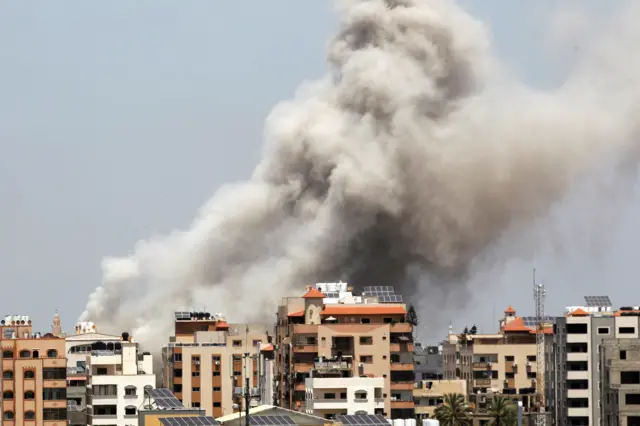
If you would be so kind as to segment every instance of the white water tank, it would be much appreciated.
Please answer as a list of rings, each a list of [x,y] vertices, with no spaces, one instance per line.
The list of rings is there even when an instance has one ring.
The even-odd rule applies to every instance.
[[[405,420],[403,419],[394,419],[393,422],[393,426],[405,426]]]
[[[405,422],[405,426],[416,426],[416,420],[414,419],[406,419]]]
[[[423,425],[421,426],[439,426],[440,424],[438,420],[432,419],[424,419],[423,421]]]

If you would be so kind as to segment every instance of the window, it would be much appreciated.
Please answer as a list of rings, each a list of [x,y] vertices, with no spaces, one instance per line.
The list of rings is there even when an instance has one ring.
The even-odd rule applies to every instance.
[[[218,371],[214,371],[213,373],[213,377],[215,377],[220,376],[220,372]]]
[[[200,408],[201,406],[200,402],[192,402],[192,408]]]
[[[618,333],[621,334],[635,334],[635,327],[621,327],[618,329]]]
[[[221,403],[219,402],[213,402],[213,407],[221,407]]]
[[[24,419],[27,420],[35,420],[35,412],[33,411],[26,411],[24,414]]]
[[[213,392],[219,392],[221,391],[221,387],[213,387]]]
[[[66,400],[66,388],[43,388],[43,400],[54,400],[59,401]]]
[[[629,394],[625,394],[625,404],[628,405],[640,405],[640,394],[638,393],[627,393]]]
[[[192,356],[192,363],[197,364],[201,363],[200,362],[200,357],[198,356]]]
[[[610,330],[609,331],[609,327],[598,327],[597,332],[598,335],[604,335],[609,334]]]
[[[34,379],[35,377],[35,372],[32,370],[28,370],[24,371],[24,378],[27,379]]]
[[[20,352],[20,358],[30,358],[31,356],[31,352],[27,350],[23,350],[21,351]]]
[[[182,391],[182,384],[173,384],[173,393],[181,393]]]
[[[14,413],[11,411],[5,411],[3,415],[4,420],[13,420],[14,418]]]
[[[620,360],[626,360],[627,358],[626,350],[620,350],[619,354],[620,356]]]
[[[572,324],[567,324],[567,334],[587,334],[588,332],[588,325],[585,323],[574,323]]]
[[[43,368],[43,379],[48,380],[66,380],[66,368]],[[98,368],[97,371],[98,375],[107,375],[107,368]]]
[[[38,357],[39,359],[39,352],[38,350],[34,350],[32,356],[32,357],[37,359]]]
[[[182,369],[174,369],[173,374],[174,377],[182,377]]]
[[[13,351],[3,351],[2,356],[4,359],[8,359],[13,358],[14,354]]]
[[[507,362],[511,362],[515,361],[515,357],[513,356],[505,356],[505,361]]]
[[[96,373],[96,375],[107,375],[107,368],[103,367],[98,367]]]
[[[47,357],[50,358],[56,358],[57,356],[57,351],[53,349],[51,349],[47,351]]]
[[[373,361],[373,357],[369,355],[361,355],[360,358],[360,362],[363,363],[372,363]]]
[[[32,391],[26,391],[24,394],[24,399],[26,400],[30,400],[35,399],[35,393]]]
[[[364,324],[370,324],[371,322],[370,318],[361,318],[361,323]]]
[[[136,396],[137,392],[137,390],[135,386],[129,385],[125,387],[125,396]]]
[[[528,362],[529,362],[533,363],[537,361],[537,359],[536,355],[528,355],[526,358]]]
[[[3,399],[6,400],[11,400],[14,398],[14,394],[12,391],[8,390],[3,392]]]
[[[373,340],[371,336],[361,336],[360,339],[360,344],[363,345],[371,345],[373,344]]]
[[[61,421],[67,419],[67,407],[63,408],[43,408],[43,420],[47,421],[48,420],[54,420]]]
[[[137,411],[135,406],[126,406],[125,409],[125,415],[128,416],[135,416]]]
[[[620,383],[624,385],[627,384],[640,384],[640,371],[621,371],[620,374]]]
[[[355,392],[355,399],[361,401],[366,401],[367,399],[367,392],[363,390],[359,390]]]
[[[241,347],[242,345],[242,341],[240,340],[233,340],[232,344],[234,348],[235,347]]]
[[[192,387],[192,392],[200,392],[200,387]]]
[[[191,377],[198,377],[200,376],[200,372],[198,371],[192,371],[191,375],[193,376]]]
[[[3,378],[6,379],[13,379],[14,376],[13,371],[9,370],[5,370],[3,373]]]
[[[176,362],[182,362],[182,353],[174,353],[173,356],[173,361]]]

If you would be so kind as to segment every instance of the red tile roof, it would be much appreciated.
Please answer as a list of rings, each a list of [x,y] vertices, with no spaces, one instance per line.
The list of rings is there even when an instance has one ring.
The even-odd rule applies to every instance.
[[[325,298],[325,295],[321,292],[315,288],[312,287],[301,297],[306,298]]]
[[[531,332],[531,328],[525,326],[523,319],[521,317],[517,317],[504,326],[503,329],[504,332]]]
[[[326,305],[321,315],[405,315],[406,313],[404,306],[392,305]]]
[[[516,312],[514,308],[510,305],[509,305],[507,309],[505,309],[504,313],[511,313],[515,314]]]
[[[303,309],[302,311],[298,311],[294,312],[288,314],[288,317],[304,317],[305,315],[305,313]]]
[[[216,328],[229,328],[229,324],[225,321],[220,321],[216,323]]]
[[[591,314],[580,308],[577,308],[577,309],[570,313],[569,316],[581,317],[588,316]]]

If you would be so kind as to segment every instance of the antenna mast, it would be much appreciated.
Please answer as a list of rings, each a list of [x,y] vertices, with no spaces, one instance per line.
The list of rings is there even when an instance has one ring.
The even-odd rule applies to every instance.
[[[546,426],[546,411],[545,407],[546,403],[545,392],[545,337],[544,333],[545,307],[545,302],[546,292],[544,284],[538,284],[536,281],[535,267],[533,273],[533,287],[535,307],[536,323],[536,347],[537,351],[536,358],[537,363],[536,386],[536,392],[538,396],[538,402],[539,408],[536,421],[536,426]]]

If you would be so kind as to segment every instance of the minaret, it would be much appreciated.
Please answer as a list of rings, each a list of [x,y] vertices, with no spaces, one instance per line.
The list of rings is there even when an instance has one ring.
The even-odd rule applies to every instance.
[[[57,309],[56,311],[53,319],[52,328],[52,334],[57,337],[62,337],[63,335],[62,327],[61,325],[61,321]]]

